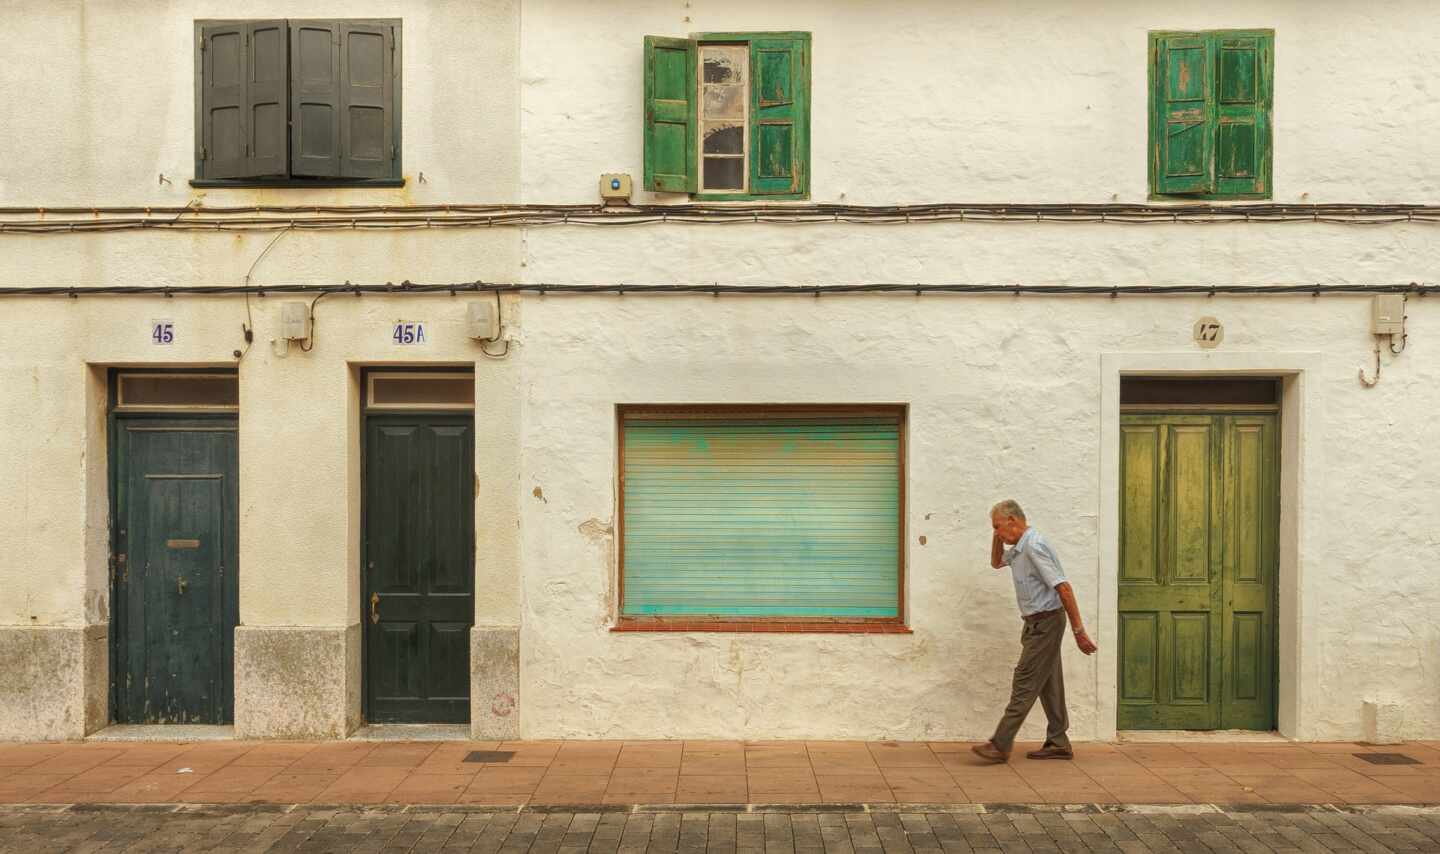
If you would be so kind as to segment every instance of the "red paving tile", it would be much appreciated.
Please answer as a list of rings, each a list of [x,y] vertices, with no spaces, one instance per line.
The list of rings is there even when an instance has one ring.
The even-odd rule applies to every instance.
[[[1034,744],[1019,744],[1009,765],[990,766],[969,753],[970,742],[741,741],[468,742],[351,742],[305,743],[264,742],[0,744],[0,802],[273,802],[522,804],[617,803],[1009,802],[1432,803],[1440,801],[1440,749],[1434,742],[1398,745],[1198,743],[1080,744],[1074,762],[1027,760],[1022,754]],[[1353,754],[1378,751],[1403,753],[1420,761],[1420,765],[1370,765]],[[464,758],[473,750],[509,750],[516,755],[506,763],[469,763]]]

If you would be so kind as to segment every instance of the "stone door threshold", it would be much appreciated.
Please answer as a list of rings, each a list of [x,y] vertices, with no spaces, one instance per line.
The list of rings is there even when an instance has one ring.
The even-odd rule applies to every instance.
[[[161,742],[184,742],[233,740],[235,736],[234,726],[228,725],[187,725],[183,724],[135,725],[112,724],[86,737],[86,741]]]
[[[388,724],[362,726],[349,736],[347,740],[358,741],[470,741],[471,727],[467,724]]]
[[[1242,730],[1190,731],[1186,730],[1124,730],[1116,732],[1116,743],[1225,743],[1269,743],[1290,744],[1293,740],[1275,731],[1266,732]]]

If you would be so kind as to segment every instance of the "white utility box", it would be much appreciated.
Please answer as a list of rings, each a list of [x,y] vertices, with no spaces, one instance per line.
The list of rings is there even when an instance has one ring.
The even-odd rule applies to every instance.
[[[1373,297],[1372,333],[1378,335],[1404,335],[1405,306],[1405,299],[1403,294],[1384,294]]]
[[[498,316],[495,304],[481,301],[467,303],[467,333],[470,338],[485,341],[492,341],[498,338],[500,333]]]
[[[281,303],[281,337],[288,340],[306,340],[310,338],[311,332],[309,306],[304,302],[293,301]]]

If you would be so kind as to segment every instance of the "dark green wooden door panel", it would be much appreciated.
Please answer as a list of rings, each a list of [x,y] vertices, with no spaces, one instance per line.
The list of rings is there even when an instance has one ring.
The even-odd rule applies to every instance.
[[[138,417],[115,419],[116,544],[123,561],[117,562],[115,633],[115,718],[124,723],[228,723],[233,717],[233,632],[238,621],[236,436],[234,419],[182,421]]]
[[[1272,728],[1273,724],[1273,620],[1275,495],[1274,416],[1128,415],[1121,420],[1121,546],[1119,580],[1118,726],[1122,729]]]
[[[366,419],[364,548],[365,552],[366,706],[368,719],[375,722],[463,723],[469,720],[469,634],[474,612],[474,522],[473,420],[468,416],[430,415],[386,415]]]

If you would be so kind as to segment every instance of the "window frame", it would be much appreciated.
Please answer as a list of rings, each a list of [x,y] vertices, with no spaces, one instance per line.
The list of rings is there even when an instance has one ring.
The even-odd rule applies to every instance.
[[[811,125],[812,111],[811,78],[812,34],[807,31],[774,31],[728,32],[694,32],[687,37],[698,47],[705,44],[745,44],[748,56],[752,53],[752,41],[762,39],[795,39],[803,42],[804,63],[796,99],[803,98],[803,112],[805,131],[796,144],[797,167],[803,171],[798,192],[779,194],[757,194],[748,189],[744,192],[696,192],[688,195],[695,201],[804,201],[810,199]],[[697,67],[697,98],[696,103],[697,161],[693,168],[700,170],[703,160],[703,133],[701,113],[703,106],[703,67]],[[756,84],[752,72],[747,87],[747,146],[753,145],[748,129],[750,119],[748,102],[753,96],[753,88]],[[750,183],[751,152],[748,147],[745,153],[746,184]],[[697,170],[697,181],[703,182],[703,173]]]
[[[265,18],[215,18],[195,19],[193,23],[194,83],[194,119],[193,170],[189,185],[196,188],[306,188],[323,189],[369,187],[403,187],[406,183],[402,169],[403,77],[403,18],[363,18],[280,18],[288,24],[335,21],[393,28],[394,51],[392,88],[393,98],[393,125],[392,142],[395,152],[391,175],[383,178],[299,178],[289,175],[272,178],[243,177],[239,178],[204,178],[204,161],[200,154],[204,144],[203,70],[204,59],[201,47],[204,27],[269,20]],[[288,130],[292,124],[289,100],[287,96],[286,114]],[[289,134],[287,129],[287,171],[290,167]]]
[[[1147,165],[1147,190],[1149,200],[1179,202],[1210,201],[1266,201],[1274,199],[1273,174],[1274,132],[1273,112],[1274,102],[1275,28],[1222,28],[1198,30],[1152,30],[1147,33],[1147,86],[1145,106],[1147,115],[1146,157]],[[1158,44],[1164,39],[1202,34],[1207,40],[1214,37],[1257,38],[1268,39],[1270,50],[1267,67],[1262,78],[1264,83],[1259,92],[1261,108],[1268,116],[1268,136],[1265,141],[1268,149],[1259,159],[1263,165],[1259,177],[1265,185],[1265,191],[1250,193],[1161,193],[1157,191],[1159,165],[1150,152],[1163,130],[1160,90],[1161,81],[1157,64]]]
[[[611,632],[662,632],[887,633],[912,633],[908,620],[907,567],[908,404],[618,404],[615,408],[615,535],[616,597],[611,611]],[[883,417],[895,419],[898,439],[896,476],[898,489],[897,574],[896,617],[715,616],[624,615],[624,567],[625,427],[629,418],[692,420],[709,418],[719,422],[736,419],[793,418],[801,417]]]

